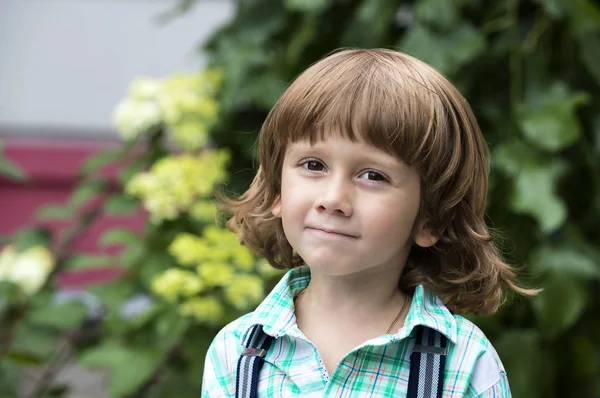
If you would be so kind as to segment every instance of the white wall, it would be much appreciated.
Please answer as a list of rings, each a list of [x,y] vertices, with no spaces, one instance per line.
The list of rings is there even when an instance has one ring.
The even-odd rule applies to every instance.
[[[228,20],[233,12],[232,0],[201,0],[191,12],[164,25],[158,24],[157,17],[177,2],[166,0],[0,0],[0,134],[50,135],[68,131],[70,135],[86,136],[115,135],[111,118],[112,108],[126,93],[130,80],[139,75],[161,77],[176,71],[196,71],[203,65],[204,60],[196,51],[197,44],[217,27]]]

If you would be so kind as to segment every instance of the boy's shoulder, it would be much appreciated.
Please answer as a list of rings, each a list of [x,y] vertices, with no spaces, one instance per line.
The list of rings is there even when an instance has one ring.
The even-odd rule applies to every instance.
[[[214,341],[221,340],[229,340],[227,341],[236,340],[241,341],[245,333],[251,325],[250,325],[254,312],[250,312],[232,321],[226,325],[219,331],[215,337]]]
[[[493,388],[506,381],[506,372],[503,364],[493,345],[485,334],[475,323],[461,315],[453,315],[456,321],[457,335],[457,341],[450,350],[449,354],[450,364],[459,364],[468,366],[471,369],[463,369],[470,375],[469,386],[475,393],[480,394]],[[504,388],[508,388],[507,384]]]

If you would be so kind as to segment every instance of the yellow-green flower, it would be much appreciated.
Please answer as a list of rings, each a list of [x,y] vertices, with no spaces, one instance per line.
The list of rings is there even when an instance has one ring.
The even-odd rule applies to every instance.
[[[220,151],[206,151],[198,155],[187,154],[162,158],[154,164],[150,171],[136,175],[126,184],[125,191],[129,194],[141,198],[144,206],[151,216],[151,220],[156,223],[176,218],[182,212],[189,212],[199,201],[205,201],[211,194],[216,184],[224,182],[226,178],[225,166],[229,159],[228,152]]]
[[[182,233],[176,237],[169,247],[169,253],[174,256],[179,264],[189,266],[196,265],[204,259],[208,251],[210,250],[205,241],[194,235],[186,233]]]
[[[201,221],[214,222],[216,218],[217,214],[217,207],[215,202],[206,200],[200,200],[191,205],[189,212],[192,217],[197,220]]]
[[[264,285],[261,279],[254,275],[239,275],[227,287],[225,293],[227,300],[236,308],[240,310],[244,310],[252,307],[261,301],[264,294]]]
[[[235,276],[235,271],[231,266],[223,262],[214,262],[202,262],[197,268],[197,273],[208,286],[225,286],[231,283]]]
[[[175,302],[178,297],[190,297],[202,291],[204,287],[204,284],[200,278],[195,273],[177,268],[170,268],[163,273],[156,276],[155,277],[152,283],[152,289],[156,294],[161,296],[171,302]]]
[[[19,253],[11,246],[6,246],[0,255],[0,280],[9,281],[20,287],[25,294],[30,296],[36,293],[46,283],[48,276],[55,267],[55,261],[50,252],[46,247],[36,246]]]
[[[195,297],[187,300],[180,305],[180,313],[184,316],[190,316],[195,318],[199,321],[214,324],[218,323],[224,317],[224,308],[217,298],[213,297]]]
[[[118,131],[125,141],[129,141],[135,139],[141,134],[160,124],[162,119],[162,114],[160,109],[154,101],[150,101],[125,98],[116,107],[114,113],[114,118]]]

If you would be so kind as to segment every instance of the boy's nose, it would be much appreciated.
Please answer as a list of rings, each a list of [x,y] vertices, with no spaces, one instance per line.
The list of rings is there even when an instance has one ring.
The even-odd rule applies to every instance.
[[[349,188],[342,182],[331,181],[327,185],[321,195],[316,202],[316,207],[318,211],[323,212],[323,211],[332,213],[336,213],[347,217],[352,215],[353,211],[352,201],[350,197]]]

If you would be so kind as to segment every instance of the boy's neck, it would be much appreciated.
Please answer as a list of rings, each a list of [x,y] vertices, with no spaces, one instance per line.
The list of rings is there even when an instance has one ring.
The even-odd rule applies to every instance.
[[[398,289],[398,284],[402,270],[399,266],[397,270],[368,270],[355,274],[340,276],[323,275],[316,270],[311,269],[311,280],[298,305],[303,305],[303,314],[311,314],[311,316],[350,321],[354,320],[359,323],[374,321],[391,312],[397,311],[409,297]]]

